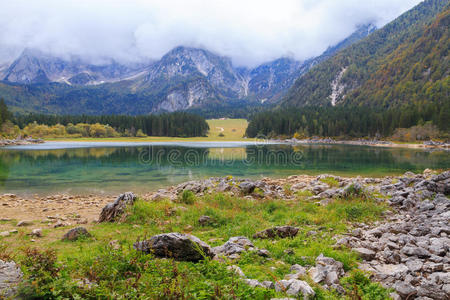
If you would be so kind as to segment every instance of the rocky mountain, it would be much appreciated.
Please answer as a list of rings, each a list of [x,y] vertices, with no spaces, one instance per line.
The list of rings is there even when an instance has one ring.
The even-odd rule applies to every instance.
[[[449,101],[449,62],[448,58],[449,40],[449,1],[431,0],[426,0],[382,28],[372,33],[366,38],[347,47],[334,56],[330,57],[318,64],[296,81],[283,100],[281,105],[287,107],[291,106],[352,104],[359,105],[363,104],[380,107],[396,106],[419,101]]]
[[[73,57],[69,59],[62,59],[35,49],[30,49],[26,48],[21,54],[4,72],[3,81],[24,84],[43,84],[51,82],[58,82],[65,83],[69,85],[89,85],[115,81],[124,80],[131,76],[143,71],[147,65],[144,64],[128,65],[124,65],[111,60],[107,63],[99,65],[95,65],[84,62],[80,57]]]
[[[113,61],[100,65],[89,64],[77,57],[66,59],[58,58],[36,50],[26,49],[3,73],[3,80],[0,84],[0,94],[15,111],[30,112],[37,111],[49,113],[87,113],[91,114],[116,113],[142,113],[184,110],[194,108],[231,107],[243,101],[254,106],[263,103],[274,103],[281,99],[296,79],[321,61],[333,55],[341,49],[369,34],[373,27],[369,25],[361,27],[352,35],[335,46],[328,49],[320,56],[302,62],[286,57],[280,58],[253,68],[234,67],[230,58],[221,56],[206,50],[182,46],[174,48],[157,61],[145,64],[125,65]]]
[[[373,24],[366,24],[358,27],[356,31],[346,38],[337,44],[328,48],[324,53],[319,56],[311,58],[302,62],[289,58],[281,58],[261,65],[250,71],[248,88],[250,97],[262,102],[268,101],[275,102],[282,98],[297,79],[319,63],[331,57],[342,49],[364,38],[377,29]]]
[[[231,59],[217,55],[207,50],[180,46],[170,51],[148,69],[148,74],[135,84],[136,89],[143,91],[152,91],[159,90],[164,95],[156,107],[155,111],[171,111],[183,109],[204,104],[207,100],[216,99],[220,99],[224,101],[228,99],[239,99],[246,96],[246,91],[243,83],[244,79],[236,71],[232,64]]]

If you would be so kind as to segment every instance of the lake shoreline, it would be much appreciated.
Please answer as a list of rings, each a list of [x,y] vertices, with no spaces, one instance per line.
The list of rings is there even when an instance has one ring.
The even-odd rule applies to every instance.
[[[413,289],[427,296],[446,294],[444,285],[427,281],[433,276],[439,276],[448,266],[447,230],[450,171],[440,173],[427,169],[421,173],[406,172],[402,175],[380,178],[362,177],[350,178],[324,174],[317,176],[295,175],[282,179],[264,178],[260,180],[239,179],[229,176],[189,181],[145,195],[125,193],[115,197],[57,195],[40,198],[24,199],[11,194],[0,195],[0,241],[6,242],[8,253],[18,254],[25,247],[52,248],[59,253],[60,263],[72,272],[79,268],[80,255],[85,255],[94,249],[120,251],[122,247],[142,252],[147,242],[141,238],[179,238],[188,237],[202,245],[216,268],[229,261],[237,264],[230,270],[236,270],[244,286],[255,287],[284,296],[283,290],[275,288],[278,282],[294,284],[300,282],[314,293],[313,287],[324,294],[328,289],[327,273],[334,272],[333,288],[347,295],[352,289],[345,290],[345,279],[362,270],[372,273],[369,279],[395,291],[391,296],[395,299],[404,294],[403,282],[410,279]],[[164,262],[175,257],[173,264],[193,252],[182,245],[176,248],[181,254],[177,256],[157,251],[151,261]],[[276,276],[266,277],[265,267],[272,267]],[[98,262],[101,268],[107,267],[108,260]],[[389,291],[378,286],[379,291],[388,295]],[[78,258],[76,267],[67,263]],[[404,235],[409,232],[408,243],[404,243]],[[239,247],[241,241],[251,247]],[[115,252],[121,258],[125,252]],[[345,262],[349,272],[343,272]],[[244,259],[253,254],[251,261]],[[93,261],[85,261],[90,267]],[[252,272],[256,267],[260,272]],[[292,259],[295,254],[295,265]],[[312,280],[299,281],[308,278]]]
[[[429,149],[450,150],[450,144],[430,141],[419,144],[393,142],[391,141],[380,141],[376,140],[372,141],[368,140],[344,140],[322,139],[306,139],[302,140],[292,139],[285,140],[273,140],[286,143],[292,145],[316,145],[320,144],[333,145],[346,145],[367,146],[374,147],[397,148],[422,149]]]
[[[391,141],[342,140],[324,139],[308,139],[302,140],[290,139],[282,140],[276,139],[264,140],[258,139],[226,140],[211,140],[207,139],[203,140],[177,138],[161,139],[156,140],[145,138],[107,138],[103,139],[99,138],[91,139],[52,139],[48,140],[34,139],[6,140],[0,140],[0,149],[43,149],[47,150],[56,149],[82,148],[95,147],[115,147],[138,146],[174,146],[219,147],[233,147],[257,145],[280,145],[284,144],[291,145],[347,145],[391,148],[402,148],[428,150],[441,150],[450,151],[450,144],[430,141],[419,144],[393,142]],[[33,145],[40,145],[34,148]],[[28,146],[26,147],[16,147],[18,146]]]
[[[45,143],[45,141],[41,139],[25,138],[27,139],[18,138],[16,139],[0,139],[0,147],[8,146],[12,146],[27,145],[40,144]]]

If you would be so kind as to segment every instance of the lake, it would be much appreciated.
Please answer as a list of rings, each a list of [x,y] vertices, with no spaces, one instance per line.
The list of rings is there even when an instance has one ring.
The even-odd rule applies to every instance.
[[[81,194],[94,193],[115,194],[127,191],[142,193],[189,180],[230,175],[245,178],[282,177],[298,174],[320,174],[327,173],[350,176],[380,176],[401,174],[406,171],[421,172],[426,168],[437,169],[450,169],[450,153],[446,151],[428,151],[416,149],[375,147],[344,145],[304,145],[298,146],[234,142],[146,143],[74,143],[52,142],[43,144],[0,148],[0,193],[35,194],[64,193]]]

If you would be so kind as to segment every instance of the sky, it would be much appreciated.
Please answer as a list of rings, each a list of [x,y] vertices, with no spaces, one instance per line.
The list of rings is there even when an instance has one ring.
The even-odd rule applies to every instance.
[[[353,32],[358,25],[372,23],[380,27],[419,3],[419,0],[121,0],[0,0],[0,63],[6,63],[17,57],[24,48],[34,48],[61,57],[80,56],[94,63],[101,64],[107,59],[112,58],[121,62],[136,62],[159,58],[173,48],[180,45],[207,49],[218,54],[231,57],[236,66],[252,66],[284,56],[288,56],[300,60],[319,55],[329,46],[337,43]]]

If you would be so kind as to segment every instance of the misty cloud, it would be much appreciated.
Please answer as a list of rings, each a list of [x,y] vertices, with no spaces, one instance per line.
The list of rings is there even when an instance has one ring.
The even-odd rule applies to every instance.
[[[347,36],[359,25],[371,22],[380,27],[420,2],[419,0],[254,0],[127,0],[120,1],[107,0],[0,0],[0,64],[12,59],[26,47],[35,48],[63,57],[74,55],[81,56],[98,63],[110,57],[120,61],[137,61],[147,59],[157,59],[174,47],[180,45],[202,47],[222,55],[230,56],[235,64],[251,66],[282,56],[291,56],[301,60],[318,54]]]

